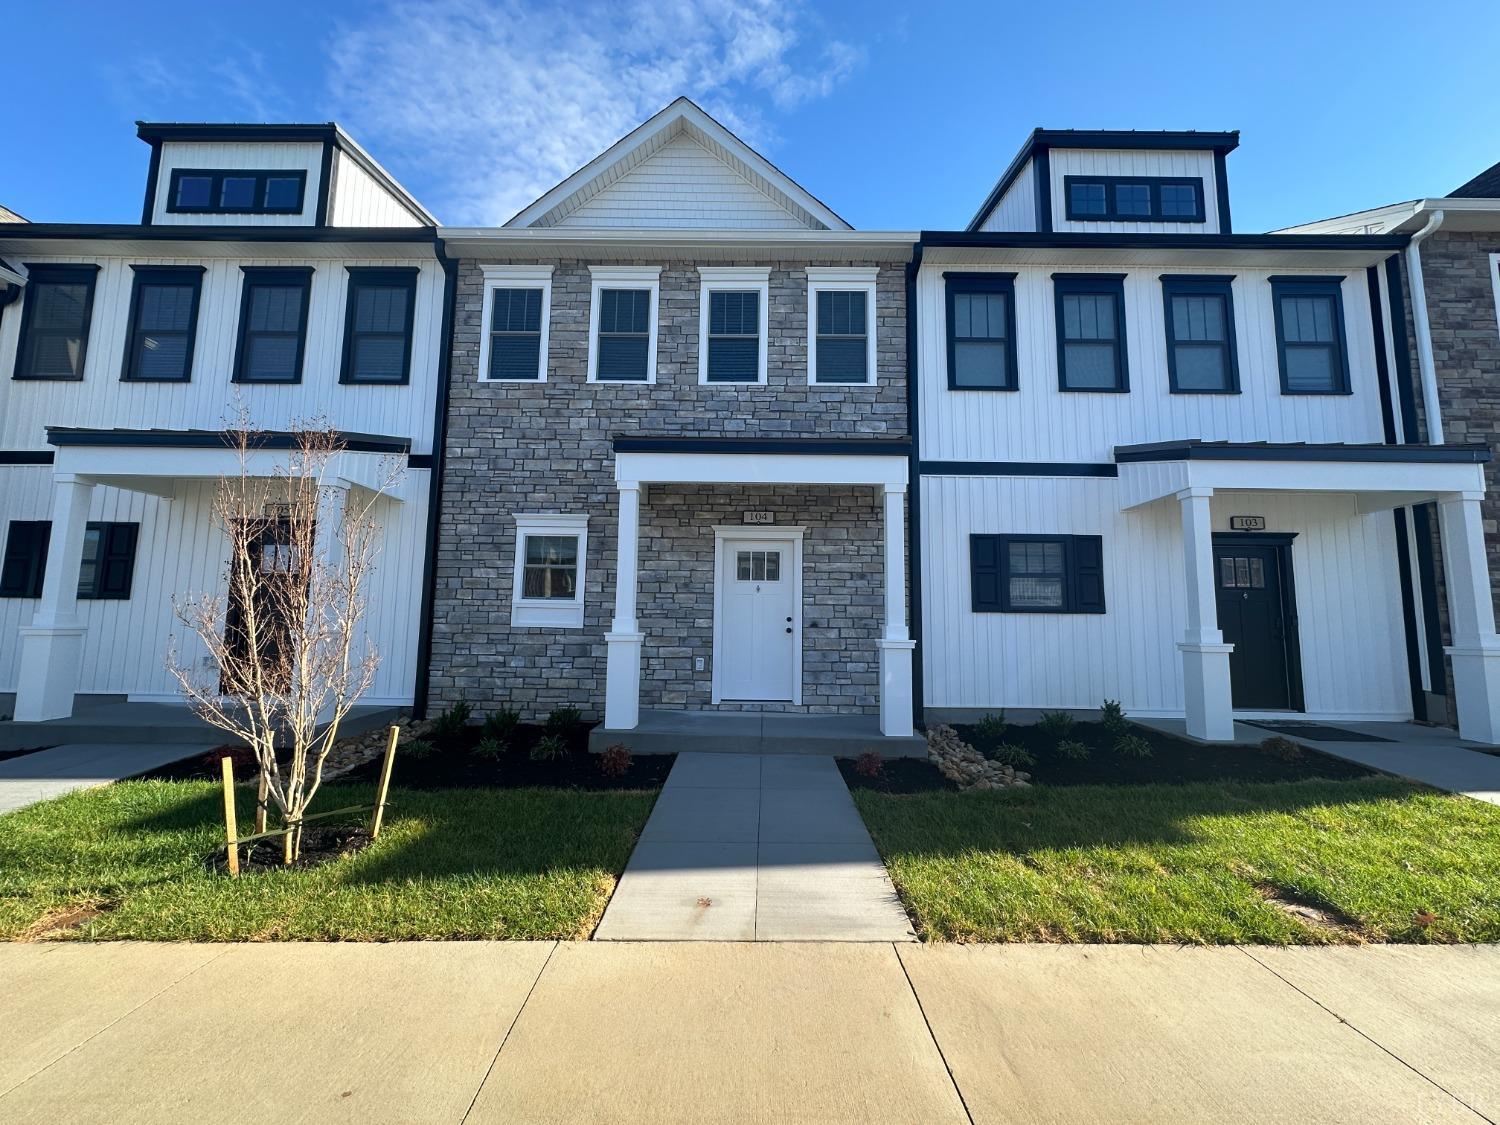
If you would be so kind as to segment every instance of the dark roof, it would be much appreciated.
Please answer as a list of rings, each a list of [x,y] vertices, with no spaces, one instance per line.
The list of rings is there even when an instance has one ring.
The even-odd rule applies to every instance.
[[[1448,198],[1500,198],[1500,163],[1496,163],[1448,194]]]
[[[0,224],[0,239],[79,239],[266,242],[435,242],[436,232],[433,226],[361,228],[356,227],[276,226],[229,226],[32,223]]]
[[[54,446],[134,447],[211,449],[234,447],[236,439],[229,431],[195,430],[47,427],[47,441]],[[340,431],[338,437],[345,451],[398,454],[410,451],[411,442],[409,438]],[[285,450],[297,448],[300,435],[290,431],[256,431],[250,439],[251,449]]]
[[[1002,231],[970,231],[921,231],[921,244],[930,247],[958,247],[1087,249],[1114,248],[1242,250],[1263,249],[1308,250],[1400,250],[1411,240],[1408,234],[1369,235],[1276,233],[1266,234],[1202,234]]]
[[[614,452],[664,453],[784,454],[909,456],[912,442],[905,438],[805,438],[630,436],[614,436],[613,443]]]
[[[1485,445],[1294,443],[1206,441],[1199,439],[1184,440],[1116,446],[1113,454],[1117,463],[1180,460],[1252,460],[1427,463],[1484,463],[1490,461],[1490,451]]]

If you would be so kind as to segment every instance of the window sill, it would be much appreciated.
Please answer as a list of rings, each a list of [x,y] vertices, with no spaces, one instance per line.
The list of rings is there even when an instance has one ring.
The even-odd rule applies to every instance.
[[[580,600],[564,602],[513,601],[510,624],[514,627],[531,627],[565,629],[582,629],[584,624],[584,605]]]

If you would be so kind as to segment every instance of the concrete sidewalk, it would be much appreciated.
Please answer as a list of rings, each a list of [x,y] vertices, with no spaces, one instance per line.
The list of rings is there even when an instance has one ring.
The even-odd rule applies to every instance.
[[[1500,947],[1379,947],[1312,949],[737,943],[424,943],[193,946],[117,944],[0,945],[0,1120],[91,1122],[885,1122],[1479,1122],[1500,1120],[1500,1069],[1492,1064],[1500,1030]]]
[[[80,789],[99,786],[185,758],[207,753],[215,744],[169,744],[152,746],[129,743],[75,744],[63,745],[0,761],[0,815]]]

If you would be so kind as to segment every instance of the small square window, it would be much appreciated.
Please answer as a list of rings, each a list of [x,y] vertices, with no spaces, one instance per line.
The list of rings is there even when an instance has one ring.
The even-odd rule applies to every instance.
[[[1116,212],[1121,217],[1149,218],[1151,214],[1151,187],[1146,184],[1122,183],[1115,186]]]
[[[268,211],[294,211],[299,209],[302,184],[301,179],[286,177],[268,177],[266,181],[264,205]]]
[[[1105,184],[1093,182],[1076,182],[1069,185],[1069,210],[1075,216],[1104,216],[1107,210]]]
[[[177,206],[183,208],[207,208],[211,204],[213,181],[211,176],[184,176],[179,179],[176,197]]]
[[[528,535],[525,540],[525,561],[523,575],[522,598],[549,600],[555,599],[572,600],[576,595],[578,540],[576,536]]]
[[[1167,183],[1160,186],[1161,214],[1165,217],[1179,217],[1188,218],[1197,216],[1200,211],[1197,188],[1191,184],[1173,184]]]
[[[587,551],[587,517],[567,515],[516,515],[517,533],[511,609],[511,625],[518,627],[582,628],[584,623],[584,588]]]
[[[219,205],[221,209],[246,211],[252,209],[256,203],[256,178],[252,176],[225,176],[221,183]]]

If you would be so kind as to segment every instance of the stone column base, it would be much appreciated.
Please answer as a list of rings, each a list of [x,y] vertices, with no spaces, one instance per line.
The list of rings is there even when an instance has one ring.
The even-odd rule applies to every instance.
[[[1229,657],[1234,645],[1223,643],[1195,642],[1179,642],[1177,646],[1182,655],[1184,697],[1187,732],[1192,737],[1209,741],[1233,741],[1234,735]]]
[[[912,687],[914,640],[891,640],[883,639],[878,642],[880,657],[880,728],[883,735],[889,737],[909,737],[914,733]]]
[[[642,644],[644,635],[638,632],[624,633],[609,632],[605,637],[607,644],[606,697],[604,728],[612,730],[630,730],[638,727]]]
[[[85,627],[81,625],[29,626],[20,628],[21,646],[14,720],[27,722],[44,721],[71,716],[80,673]]]
[[[1447,646],[1444,651],[1451,658],[1454,684],[1453,694],[1459,732],[1462,738],[1486,744],[1500,745],[1500,637],[1491,637],[1476,644]]]

